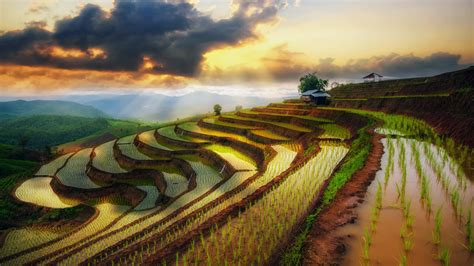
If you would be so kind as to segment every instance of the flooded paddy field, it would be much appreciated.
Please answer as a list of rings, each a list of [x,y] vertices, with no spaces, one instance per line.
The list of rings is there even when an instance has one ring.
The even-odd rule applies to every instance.
[[[384,151],[380,169],[376,174],[375,179],[369,187],[364,203],[359,206],[356,211],[359,218],[354,224],[349,224],[337,230],[336,234],[340,236],[348,236],[347,249],[342,265],[362,264],[389,265],[434,265],[439,264],[450,265],[473,265],[474,261],[472,237],[472,212],[474,197],[474,185],[459,165],[444,149],[429,142],[408,138],[396,131],[380,130],[379,133],[391,134],[382,140]]]

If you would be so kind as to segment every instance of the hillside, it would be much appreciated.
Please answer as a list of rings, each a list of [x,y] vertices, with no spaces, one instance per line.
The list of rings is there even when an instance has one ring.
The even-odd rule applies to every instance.
[[[331,95],[336,98],[356,98],[358,99],[374,97],[382,97],[416,95],[448,95],[474,86],[474,66],[461,70],[442,74],[430,77],[423,77],[406,79],[386,80],[378,82],[370,82],[350,84],[342,84],[335,88],[331,89]]]
[[[441,74],[436,76],[423,78],[395,80],[341,85],[329,91],[333,97],[331,105],[337,107],[362,109],[410,115],[424,120],[434,127],[440,134],[447,135],[453,138],[459,143],[474,147],[474,137],[472,137],[472,128],[474,128],[474,66],[463,70]]]
[[[28,150],[24,150],[16,146],[3,144],[0,144],[0,178],[13,174],[24,172],[37,166],[40,159],[40,154],[37,152]]]
[[[22,141],[26,142],[26,147],[41,149],[45,146],[51,146],[77,139],[86,136],[104,129],[110,126],[106,118],[92,118],[68,116],[48,115],[37,115],[35,116],[23,116],[6,119],[0,125],[0,143],[17,145],[21,145]]]
[[[39,100],[28,101],[20,100],[15,101],[0,102],[0,119],[3,120],[10,117],[15,116],[42,115],[66,115],[84,117],[108,117],[105,113],[91,106],[81,104],[73,102],[65,101]]]

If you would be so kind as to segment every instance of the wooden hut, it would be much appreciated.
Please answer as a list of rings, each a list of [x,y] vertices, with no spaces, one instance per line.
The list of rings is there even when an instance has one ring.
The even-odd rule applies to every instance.
[[[372,73],[368,75],[363,77],[364,82],[372,82],[381,81],[383,77],[382,75],[376,73]]]
[[[310,91],[303,92],[301,95],[302,100],[308,103],[314,104],[317,105],[325,105],[329,104],[331,96],[325,91],[321,90],[308,90]]]

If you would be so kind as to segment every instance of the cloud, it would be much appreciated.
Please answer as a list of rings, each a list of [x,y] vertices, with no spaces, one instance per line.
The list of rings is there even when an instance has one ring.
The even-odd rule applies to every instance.
[[[174,90],[182,88],[186,86],[188,82],[186,78],[170,75],[155,75],[147,73],[135,72],[120,72],[102,71],[80,70],[68,70],[53,68],[34,66],[36,67],[12,65],[4,65],[0,67],[0,89],[4,95],[15,95],[37,93],[45,94],[52,93],[60,93],[78,90],[97,90],[101,91],[108,90],[113,91],[119,89],[157,89],[164,88]]]
[[[385,76],[402,78],[411,77],[430,76],[442,73],[456,70],[467,67],[469,65],[460,64],[461,55],[444,52],[439,52],[423,57],[410,54],[401,55],[396,53],[380,56],[350,60],[342,66],[338,66],[333,63],[334,59],[328,58],[320,60],[319,64],[315,66],[316,70],[329,78],[359,78],[371,72],[376,72]]]
[[[44,20],[40,20],[42,21],[32,21],[25,23],[25,26],[28,28],[45,28],[47,26],[47,22]]]
[[[317,71],[322,77],[336,79],[338,78],[357,79],[371,72],[376,72],[385,76],[402,78],[428,76],[436,75],[442,73],[457,70],[468,67],[470,65],[460,63],[461,55],[444,52],[437,52],[424,57],[411,54],[402,54],[392,53],[387,55],[375,56],[367,58],[352,59],[341,65],[337,65],[334,58],[321,58],[318,63],[312,64],[307,62],[312,62],[302,53],[297,53],[289,51],[286,45],[282,45],[273,48],[269,55],[262,58],[267,74],[274,80],[286,81],[289,80],[296,80],[305,73]]]
[[[32,5],[29,9],[28,12],[31,13],[40,13],[49,11],[49,7],[47,5],[41,4],[34,4],[36,5]]]
[[[200,12],[191,4],[185,1],[116,0],[114,8],[108,13],[98,6],[89,4],[83,7],[77,16],[64,18],[57,21],[53,31],[48,31],[36,25],[31,25],[23,30],[8,32],[0,35],[0,63],[30,66],[45,66],[64,69],[83,69],[105,71],[145,71],[156,74],[169,74],[183,76],[195,76],[199,74],[205,53],[219,47],[240,45],[247,41],[258,37],[255,32],[256,25],[275,22],[278,11],[286,6],[286,1],[274,0],[265,0],[251,1],[245,0],[233,1],[234,12],[229,19],[214,20],[209,16]],[[101,51],[98,57],[93,51]]]

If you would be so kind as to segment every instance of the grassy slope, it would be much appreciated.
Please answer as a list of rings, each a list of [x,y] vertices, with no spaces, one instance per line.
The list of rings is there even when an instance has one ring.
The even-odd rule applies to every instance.
[[[38,166],[38,162],[33,158],[25,156],[25,153],[28,153],[30,151],[24,151],[18,147],[12,145],[0,144],[0,178],[7,176],[12,174],[19,173],[32,169]]]
[[[0,126],[0,143],[11,144],[18,144],[23,137],[28,139],[27,147],[32,148],[40,149],[47,145],[50,146],[69,141],[88,135],[108,127],[107,119],[103,118],[91,118],[67,116],[47,115],[39,115],[35,116],[17,117],[8,119],[2,122]]]

